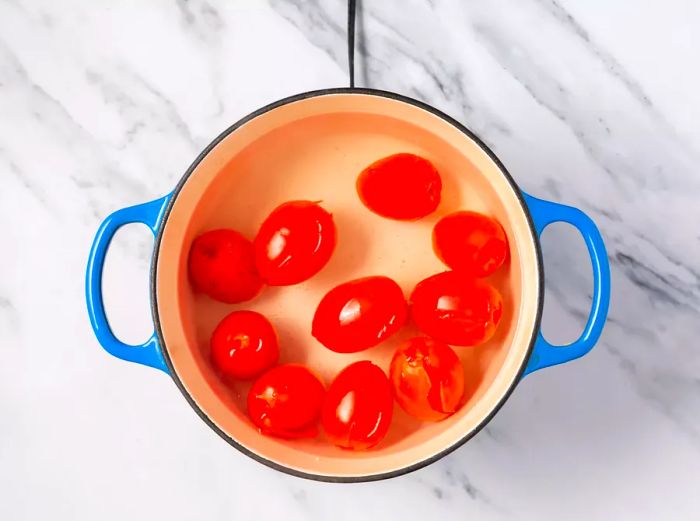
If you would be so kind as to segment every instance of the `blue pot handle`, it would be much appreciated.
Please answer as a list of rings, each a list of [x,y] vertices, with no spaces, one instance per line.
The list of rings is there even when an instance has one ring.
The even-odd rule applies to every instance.
[[[118,229],[127,224],[134,223],[144,223],[156,235],[160,226],[163,214],[171,194],[159,199],[146,203],[117,210],[104,220],[96,233],[89,256],[86,273],[86,281],[85,285],[87,308],[92,327],[101,346],[109,353],[120,359],[145,365],[168,372],[155,332],[151,336],[146,342],[140,345],[130,345],[118,340],[112,331],[105,313],[102,292],[102,276],[104,262],[107,250],[114,235]]]
[[[555,346],[546,341],[539,330],[534,349],[524,374],[526,375],[536,370],[570,361],[587,354],[593,347],[601,335],[608,311],[610,296],[610,275],[608,258],[601,234],[591,219],[579,209],[539,199],[523,193],[524,198],[529,209],[538,237],[547,226],[554,222],[565,222],[575,226],[584,238],[593,268],[593,291],[592,306],[587,323],[579,339],[567,345]]]

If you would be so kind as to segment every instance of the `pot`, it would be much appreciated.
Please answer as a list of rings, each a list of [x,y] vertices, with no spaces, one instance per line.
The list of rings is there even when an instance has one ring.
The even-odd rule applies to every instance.
[[[275,102],[240,120],[217,137],[194,161],[172,193],[150,202],[118,210],[106,218],[98,230],[90,252],[86,277],[87,308],[95,335],[104,349],[118,358],[156,368],[170,376],[197,414],[226,441],[255,460],[293,475],[328,481],[367,481],[400,475],[431,463],[466,442],[493,417],[525,374],[586,355],[601,335],[607,312],[610,294],[609,265],[603,241],[594,223],[581,210],[529,196],[520,190],[499,159],[477,136],[449,116],[415,99],[373,89],[341,88],[304,93]],[[418,280],[445,269],[433,253],[429,243],[432,226],[441,215],[460,209],[480,210],[497,218],[505,229],[510,247],[510,262],[495,275],[507,306],[495,337],[481,347],[457,348],[464,364],[469,399],[454,415],[439,423],[420,423],[397,410],[390,433],[380,445],[366,452],[343,451],[321,439],[288,441],[261,435],[246,417],[245,386],[233,392],[222,384],[208,364],[208,338],[216,324],[228,312],[248,306],[272,318],[284,339],[282,361],[302,361],[317,371],[327,383],[342,368],[356,360],[369,358],[386,370],[393,350],[391,340],[369,351],[352,354],[332,353],[310,336],[311,317],[322,295],[337,283],[370,274],[392,275],[407,295]],[[231,226],[252,239],[257,226],[276,205],[292,199],[322,200],[333,213],[340,237],[332,260],[318,275],[294,287],[268,288],[253,302],[233,307],[193,293],[187,277],[187,255],[193,239],[205,230]],[[567,346],[555,346],[546,341],[539,330],[544,298],[543,266],[539,235],[552,222],[566,222],[576,227],[584,238],[593,268],[592,310],[580,338]],[[106,251],[115,232],[127,223],[144,223],[155,235],[150,284],[154,334],[142,345],[128,345],[118,340],[109,327],[101,294],[101,277]],[[353,187],[358,173],[374,160],[396,152],[413,152],[434,162],[443,179],[443,199],[437,213],[415,223],[399,223],[377,217],[361,205]]]

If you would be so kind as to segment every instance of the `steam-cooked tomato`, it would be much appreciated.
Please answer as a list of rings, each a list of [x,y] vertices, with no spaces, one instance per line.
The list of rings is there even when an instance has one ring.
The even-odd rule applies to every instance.
[[[378,344],[399,330],[407,319],[407,305],[401,289],[391,278],[380,276],[373,276],[354,280],[335,287],[325,295],[319,304],[312,321],[312,335],[328,348],[336,352],[349,353],[363,350]]]
[[[504,231],[499,222],[492,218],[479,213],[468,211],[460,211],[448,215],[440,220],[435,226],[433,232],[433,244],[435,252],[444,263],[454,270],[462,271],[477,277],[485,277],[496,271],[504,262],[508,254],[508,242]]]
[[[328,438],[336,445],[346,449],[363,450],[373,447],[385,437],[391,423],[393,408],[393,402],[390,384],[382,369],[368,361],[361,361],[350,365],[338,374],[328,389],[322,412],[322,426]]]
[[[453,350],[446,344],[428,337],[414,337],[403,343],[395,353],[390,366],[390,375],[396,400],[407,413],[419,419],[429,421],[438,421],[444,419],[457,410],[464,391],[464,372],[459,358]]]
[[[411,311],[414,321],[422,332],[436,339],[452,345],[466,346],[477,345],[487,341],[492,337],[501,318],[503,310],[502,298],[499,292],[487,282],[459,272],[447,271],[432,276],[418,283],[411,296]]]
[[[265,282],[272,286],[283,286],[297,284],[311,277],[323,268],[331,257],[336,241],[336,232],[332,216],[316,202],[308,201],[290,201],[277,207],[264,221],[254,241],[256,265]]]
[[[263,282],[255,266],[252,243],[236,231],[228,229],[219,229],[204,233],[194,240],[190,249],[188,265],[190,278],[195,289],[204,293],[216,300],[228,303],[236,303],[249,300],[256,296],[262,288]]]
[[[315,437],[318,433],[317,424],[320,415],[325,393],[323,384],[311,371],[302,365],[288,364],[275,367],[265,373],[254,383],[249,392],[247,403],[249,416],[262,433],[287,438]]]
[[[356,183],[358,194],[363,203],[372,211],[384,217],[400,220],[413,220],[421,218],[435,211],[440,202],[442,183],[439,173],[430,161],[411,153],[399,153],[379,160],[366,167],[360,174]]]
[[[227,377],[242,379],[250,379],[275,365],[279,356],[278,340],[274,327],[262,314],[252,311],[234,311],[225,317],[216,327],[211,337],[210,345],[212,362],[221,374]]]

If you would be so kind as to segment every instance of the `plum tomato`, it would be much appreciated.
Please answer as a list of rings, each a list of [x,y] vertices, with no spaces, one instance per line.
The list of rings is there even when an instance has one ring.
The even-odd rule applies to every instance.
[[[401,288],[390,278],[382,276],[371,276],[346,282],[330,290],[319,303],[312,321],[312,335],[330,350],[341,353],[357,352],[375,346],[398,331],[407,319],[407,304]]]
[[[442,185],[441,177],[432,163],[426,159],[410,153],[399,153],[381,159],[366,167],[357,178],[356,189],[363,204],[373,212],[387,218],[399,220],[415,220],[426,216],[435,211],[440,202]]]
[[[432,276],[418,283],[410,296],[411,312],[416,325],[422,332],[436,339],[452,345],[467,346],[477,345],[487,341],[492,337],[502,316],[503,308],[502,297],[496,289],[485,281],[460,272],[446,271]]]
[[[308,201],[289,201],[275,208],[262,224],[254,241],[256,266],[266,283],[272,286],[283,286],[297,284],[313,276],[324,267],[332,255],[336,242],[336,231],[332,216],[316,202]]]
[[[294,364],[285,364],[272,368],[257,379],[250,389],[247,400],[248,414],[261,433],[286,438],[315,437],[318,433],[317,423],[320,416],[325,394],[325,390],[321,381],[305,366]]]
[[[446,344],[428,337],[415,337],[408,340],[399,347],[393,356],[390,367],[390,377],[397,403],[410,415],[425,421],[441,421],[457,410],[464,392],[464,372],[459,358],[453,350]]]
[[[262,288],[263,282],[255,266],[253,247],[252,243],[236,231],[228,229],[219,229],[204,233],[196,238],[193,242],[189,252],[188,267],[191,282],[196,290],[204,293],[216,300],[228,303],[236,303],[249,300],[256,296]]]
[[[504,231],[500,223],[496,220],[480,213],[468,211],[460,211],[448,215],[441,219],[435,226],[433,230],[433,247],[438,257],[453,270],[463,271],[477,277],[485,277],[496,271],[504,262],[508,254],[508,242]]]
[[[373,447],[384,438],[390,426],[393,412],[393,398],[390,384],[385,374],[380,368],[369,361],[361,361],[349,365],[339,373],[328,388],[322,412],[322,426],[329,440],[334,444],[344,449],[363,450]]]
[[[262,314],[252,311],[234,311],[228,315],[217,325],[211,337],[210,344],[210,354],[213,365],[223,376],[239,379],[249,379],[255,377],[276,364],[279,357],[279,348],[277,335],[273,326]]]

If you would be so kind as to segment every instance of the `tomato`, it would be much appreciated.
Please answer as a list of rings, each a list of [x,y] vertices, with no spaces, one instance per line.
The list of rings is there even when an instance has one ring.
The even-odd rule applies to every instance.
[[[390,375],[395,397],[400,406],[409,414],[419,419],[427,421],[440,421],[456,411],[464,393],[464,372],[459,358],[453,350],[446,344],[428,337],[416,337],[408,340],[396,351],[391,362]]]
[[[415,220],[426,216],[435,211],[440,202],[442,183],[439,173],[430,161],[410,153],[399,153],[379,160],[366,167],[359,175],[356,184],[358,194],[365,206],[375,213],[388,218],[400,220]]]
[[[508,254],[508,243],[504,230],[498,221],[483,214],[467,211],[460,211],[448,215],[440,220],[433,229],[433,246],[438,257],[453,270],[463,271],[477,277],[485,277],[496,271],[504,262]]]
[[[288,364],[275,367],[262,375],[252,386],[249,392],[247,402],[249,416],[261,433],[286,438],[314,437],[319,433],[316,425],[321,413],[325,392],[323,384],[311,371],[302,365]]]
[[[310,201],[290,201],[279,206],[265,219],[254,241],[256,265],[266,283],[273,286],[283,286],[297,284],[311,277],[323,268],[330,259],[336,243],[336,231],[332,216],[317,203]]]
[[[312,322],[312,335],[325,346],[333,351],[343,353],[357,352],[378,344],[398,331],[407,319],[407,305],[401,288],[392,279],[382,276],[371,276],[350,281],[336,287],[327,293],[319,303]]]
[[[255,266],[252,243],[236,231],[228,229],[220,229],[207,232],[201,235],[194,240],[190,249],[188,264],[190,278],[195,290],[202,292],[216,300],[228,303],[236,303],[249,300],[256,296],[263,286],[263,282]]]
[[[452,345],[468,346],[481,344],[492,337],[501,318],[503,309],[501,294],[486,281],[453,271],[446,271],[432,276],[418,283],[411,296],[411,310],[414,321],[422,332],[436,339]]]
[[[385,437],[390,426],[393,412],[393,401],[390,383],[384,373],[379,367],[368,361],[361,361],[350,365],[338,374],[328,389],[322,412],[322,426],[329,440],[336,445],[346,449],[363,450],[373,447]]]
[[[223,376],[240,379],[249,379],[255,377],[276,364],[279,356],[278,340],[274,327],[262,314],[252,311],[235,311],[226,316],[215,329],[210,339],[211,357],[214,366]]]

